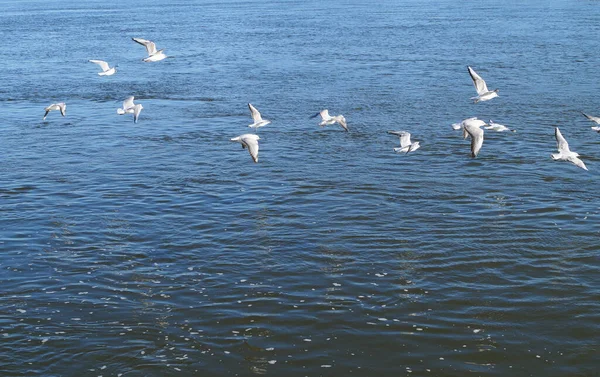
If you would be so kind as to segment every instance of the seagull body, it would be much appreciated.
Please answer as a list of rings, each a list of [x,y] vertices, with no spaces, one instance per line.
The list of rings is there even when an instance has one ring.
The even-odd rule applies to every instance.
[[[269,120],[263,120],[260,113],[254,106],[249,103],[248,102],[248,106],[251,112],[251,115],[253,119],[253,124],[250,124],[248,127],[257,129],[261,127],[265,126],[271,123]]]
[[[258,155],[259,147],[258,140],[260,140],[259,136],[254,134],[244,134],[237,137],[230,139],[232,141],[241,143],[243,149],[247,148],[254,162],[257,163],[258,161]]]
[[[492,91],[488,90],[486,83],[469,65],[468,67],[468,71],[473,81],[476,90],[478,94],[478,96],[470,98],[474,100],[474,103],[486,101],[490,100],[498,96],[498,88]]]
[[[318,124],[321,126],[331,125],[337,123],[341,125],[345,130],[345,131],[349,131],[347,125],[345,117],[343,115],[331,116],[330,116],[328,111],[329,110],[326,109],[322,110],[318,113],[311,117],[316,117],[320,115],[322,119],[322,121]]]
[[[516,132],[516,130],[512,129],[509,128],[504,125],[496,123],[491,120],[489,121],[489,125],[484,127],[485,129],[494,131],[498,132],[502,132],[507,131]]]
[[[133,99],[134,101],[134,96],[129,96],[123,103],[123,107],[116,110],[119,115],[129,114],[133,114],[134,116],[134,123],[137,123],[139,116],[140,113],[143,108],[144,107],[140,104],[134,104]]]
[[[103,76],[109,76],[113,75],[116,71],[116,67],[109,67],[109,65],[106,61],[100,60],[89,60],[89,62],[97,64],[101,67],[102,71],[98,73],[98,75]]]
[[[143,59],[144,62],[154,62],[162,60],[168,57],[163,53],[164,49],[157,50],[154,42],[140,38],[132,38],[133,41],[142,45],[147,49],[148,57]]]
[[[582,112],[583,115],[588,119],[598,124],[600,124],[600,117],[591,116]],[[600,133],[600,127],[596,126],[592,126],[591,129]]]
[[[471,155],[474,159],[477,156],[482,146],[484,137],[484,130],[480,128],[486,125],[484,122],[475,118],[476,119],[468,119],[463,122],[464,127],[463,130],[463,136],[466,140],[467,136],[471,136]]]
[[[50,111],[55,110],[60,110],[62,116],[64,117],[66,114],[66,104],[63,102],[60,103],[52,104],[49,106],[45,108],[45,113],[43,119],[44,121],[46,118],[46,117]]]
[[[405,131],[388,131],[388,134],[392,134],[400,137],[400,148],[394,148],[394,151],[398,153],[403,153],[401,152],[408,153],[414,151],[420,148],[419,142],[411,142],[410,138],[411,134]]]
[[[588,170],[583,161],[579,158],[579,154],[575,152],[570,151],[568,143],[561,133],[558,127],[555,127],[555,135],[557,143],[557,148],[559,153],[550,155],[553,160],[561,160],[570,162],[579,167],[585,170]]]
[[[477,117],[470,117],[472,118],[468,118],[462,121],[457,123],[454,123],[450,126],[455,130],[459,130],[464,128],[464,122],[472,120],[477,120]]]

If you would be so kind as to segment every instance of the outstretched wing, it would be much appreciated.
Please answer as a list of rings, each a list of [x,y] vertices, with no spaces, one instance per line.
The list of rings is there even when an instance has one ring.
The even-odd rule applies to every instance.
[[[129,97],[123,101],[123,110],[125,110],[125,111],[135,106],[134,102],[134,96],[131,96]]]
[[[253,118],[254,123],[257,123],[262,121],[262,118],[260,113],[254,106],[249,103],[248,102],[248,106],[251,112],[252,120]]]
[[[134,119],[134,123],[137,123],[139,116],[140,113],[142,109],[142,105],[140,104],[138,104],[133,107]]]
[[[145,46],[146,49],[149,56],[153,55],[157,52],[155,43],[151,41],[140,38],[132,38],[132,40],[144,46]]]
[[[344,131],[349,131],[347,125],[345,117],[342,115],[340,115],[336,117],[337,122],[346,130]]]
[[[90,60],[88,61],[97,64],[101,67],[102,71],[105,72],[109,70],[110,69],[108,64],[106,61],[98,60]]]
[[[478,154],[482,146],[484,138],[484,131],[477,126],[472,125],[468,124],[463,127],[465,131],[471,138],[471,153],[472,157],[476,157]]]
[[[469,66],[468,65],[468,70],[473,82],[478,95],[481,95],[489,91],[487,87],[486,82]]]
[[[411,144],[410,141],[410,135],[411,134],[406,131],[388,131],[388,134],[392,134],[398,136],[400,140],[400,144],[402,148],[403,148]]]
[[[258,140],[255,138],[252,138],[246,137],[242,139],[243,143],[243,147],[244,145],[247,147],[250,154],[254,162],[257,163],[258,161],[258,153],[259,149]]]
[[[562,135],[558,127],[555,127],[555,136],[557,143],[557,149],[561,152],[570,152],[569,146],[567,141],[566,140]]]
[[[600,124],[600,117],[591,116],[582,112],[583,115],[588,119],[596,123]]]
[[[575,165],[585,170],[588,170],[583,161],[577,157],[574,157],[569,159],[569,161],[573,163]]]

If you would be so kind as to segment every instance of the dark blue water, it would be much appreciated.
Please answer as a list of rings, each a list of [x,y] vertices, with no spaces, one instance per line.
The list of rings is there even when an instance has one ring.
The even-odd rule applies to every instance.
[[[84,3],[69,1],[0,1],[0,38],[3,42],[0,138],[0,376],[227,376],[261,374],[276,376],[597,376],[600,372],[600,279],[599,204],[600,138],[579,111],[599,115],[600,3],[593,1],[474,2],[384,1],[373,4],[357,1],[173,1]],[[478,159],[471,159],[469,145],[450,124],[472,116],[508,125],[517,133],[488,133]],[[258,131],[261,138],[259,164],[229,139],[250,131],[249,101],[272,123]],[[549,157],[556,150],[553,127],[557,126],[588,166],[589,172]],[[470,64],[501,97],[475,105],[468,99],[476,94],[466,68]],[[423,147],[407,156],[393,153],[398,141],[388,130],[408,130]],[[323,108],[347,117],[350,133],[337,126],[320,127],[309,116]],[[130,38],[152,39],[171,57],[158,63],[142,63],[146,51]],[[115,111],[130,94],[144,106],[138,125]],[[116,75],[102,78],[91,58],[119,65]],[[44,107],[66,101],[67,117],[53,111],[43,123]]]

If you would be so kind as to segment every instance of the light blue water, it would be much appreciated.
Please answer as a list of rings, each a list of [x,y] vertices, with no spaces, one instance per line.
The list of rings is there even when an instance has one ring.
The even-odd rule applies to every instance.
[[[337,1],[176,1],[82,3],[74,1],[0,1],[0,38],[3,42],[0,144],[0,376],[226,376],[259,374],[297,376],[457,376],[595,376],[600,370],[600,285],[598,180],[600,168],[599,138],[579,111],[599,115],[600,4],[594,1],[472,2],[384,1],[376,3]],[[518,129],[516,133],[488,133],[478,159],[470,158],[469,144],[449,125],[473,115]],[[250,101],[273,123],[258,131],[261,138],[259,164],[229,138],[248,132]],[[580,153],[590,172],[549,158],[556,149],[553,128],[558,125],[574,151]],[[476,94],[465,66],[471,65],[501,97],[475,105],[468,99]],[[310,116],[324,107],[347,118],[350,133],[336,126],[320,128]],[[407,156],[393,153],[398,141],[387,130],[408,130],[423,147]],[[146,51],[130,38],[153,39],[171,58],[155,63],[142,63]],[[115,111],[129,94],[144,106],[138,125]],[[91,58],[119,65],[116,75],[102,78]],[[46,105],[66,101],[67,117],[54,112],[41,121]]]

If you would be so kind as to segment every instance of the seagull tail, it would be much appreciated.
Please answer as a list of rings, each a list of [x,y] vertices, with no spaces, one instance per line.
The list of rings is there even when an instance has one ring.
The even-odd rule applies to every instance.
[[[125,113],[125,110],[121,109],[123,108],[118,108],[120,109],[117,109],[117,114],[122,115],[126,114]]]

